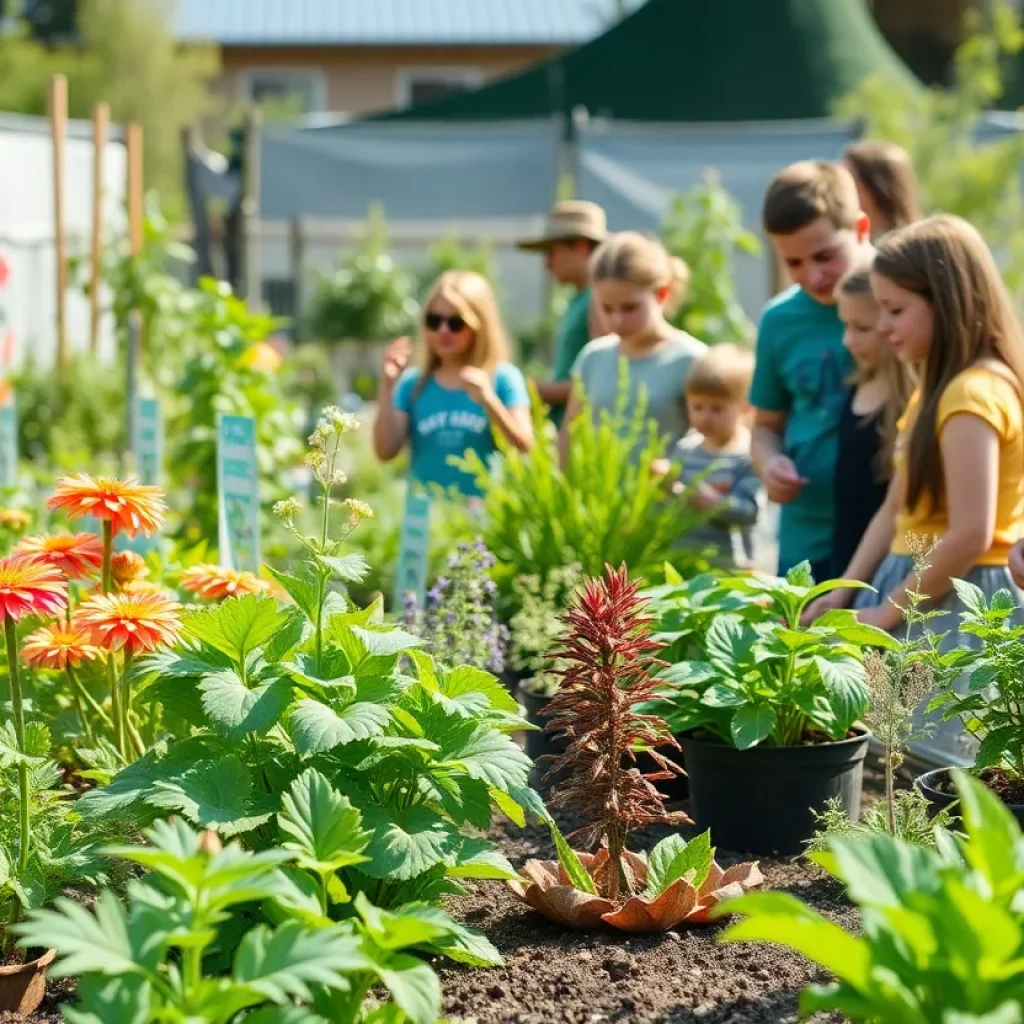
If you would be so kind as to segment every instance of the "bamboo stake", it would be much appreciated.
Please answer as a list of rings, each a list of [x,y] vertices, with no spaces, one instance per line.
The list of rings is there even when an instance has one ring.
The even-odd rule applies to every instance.
[[[65,157],[68,111],[67,79],[62,75],[53,75],[49,83],[48,98],[53,158],[53,219],[56,272],[56,306],[57,360],[59,368],[65,368],[68,359],[66,316],[66,297],[68,282],[64,208]]]
[[[137,258],[143,250],[144,213],[143,156],[143,127],[136,123],[128,123],[125,128],[125,138],[127,154],[127,204],[129,243],[132,256]],[[126,461],[133,465],[136,428],[136,409],[138,390],[139,365],[141,356],[143,328],[141,311],[134,310],[129,313],[126,360],[126,421],[125,444]]]
[[[100,332],[103,246],[103,212],[105,157],[109,134],[110,113],[108,104],[101,102],[94,106],[92,119],[94,152],[93,171],[92,243],[90,289],[90,351],[94,354],[98,352]]]
[[[143,200],[144,195],[143,178],[143,127],[136,123],[128,123],[125,129],[125,136],[127,155],[127,206],[130,244],[132,255],[139,256],[143,246],[143,223],[144,219]]]

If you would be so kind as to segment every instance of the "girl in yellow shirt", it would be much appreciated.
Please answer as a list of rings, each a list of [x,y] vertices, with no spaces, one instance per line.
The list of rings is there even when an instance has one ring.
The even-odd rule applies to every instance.
[[[872,291],[881,309],[878,326],[900,360],[914,369],[918,383],[902,421],[894,459],[894,474],[885,502],[873,519],[843,577],[872,583],[874,591],[836,591],[812,605],[808,617],[817,617],[830,607],[853,603],[862,621],[896,632],[903,626],[908,589],[918,589],[945,615],[929,621],[929,629],[945,636],[944,648],[969,641],[957,633],[959,603],[950,581],[967,578],[989,596],[1003,588],[1022,598],[1007,570],[1008,555],[1024,528],[1024,337],[993,257],[978,232],[962,219],[940,214],[887,235],[880,244],[872,268]],[[918,584],[912,567],[911,547],[931,547],[927,568]]]

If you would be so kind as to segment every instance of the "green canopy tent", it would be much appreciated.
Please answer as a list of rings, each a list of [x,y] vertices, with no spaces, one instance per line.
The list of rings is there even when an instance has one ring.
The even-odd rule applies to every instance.
[[[618,119],[669,122],[720,122],[820,118],[829,116],[836,100],[856,87],[866,75],[881,72],[905,82],[917,82],[882,37],[861,0],[651,0],[592,42],[517,74],[472,91],[383,116],[389,120],[436,121],[516,120],[569,114],[581,106],[593,115]]]

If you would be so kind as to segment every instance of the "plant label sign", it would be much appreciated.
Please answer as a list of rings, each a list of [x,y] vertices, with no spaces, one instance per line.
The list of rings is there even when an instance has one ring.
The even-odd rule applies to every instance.
[[[424,608],[428,572],[430,497],[410,484],[407,494],[402,526],[394,603],[396,609],[402,608],[407,596],[411,594],[415,596],[418,608]]]
[[[250,417],[219,414],[217,422],[218,535],[220,561],[223,566],[239,570],[259,571],[261,559],[259,482],[255,420]]]
[[[131,448],[136,476],[142,484],[162,487],[163,443],[163,428],[161,407],[158,399],[149,397],[138,397],[136,401]],[[160,546],[159,536],[148,537],[141,534],[130,539],[122,535],[117,538],[117,550],[131,549],[144,556]]]
[[[17,442],[18,428],[17,409],[13,393],[11,393],[0,407],[0,487],[13,490],[18,484],[18,449]]]

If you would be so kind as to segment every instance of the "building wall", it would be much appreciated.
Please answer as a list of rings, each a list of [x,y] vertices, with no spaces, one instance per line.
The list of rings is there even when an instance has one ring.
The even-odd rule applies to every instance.
[[[948,79],[952,54],[963,39],[965,15],[970,8],[979,6],[980,0],[872,0],[871,6],[877,23],[892,47],[915,72],[928,83],[945,84]]]
[[[512,46],[508,47],[231,47],[222,50],[222,71],[216,87],[229,107],[248,99],[248,84],[255,75],[279,71],[298,73],[318,72],[318,106],[327,111],[354,115],[387,110],[400,105],[403,93],[403,82],[409,70],[445,69],[483,83],[516,71],[558,52],[555,47]]]

